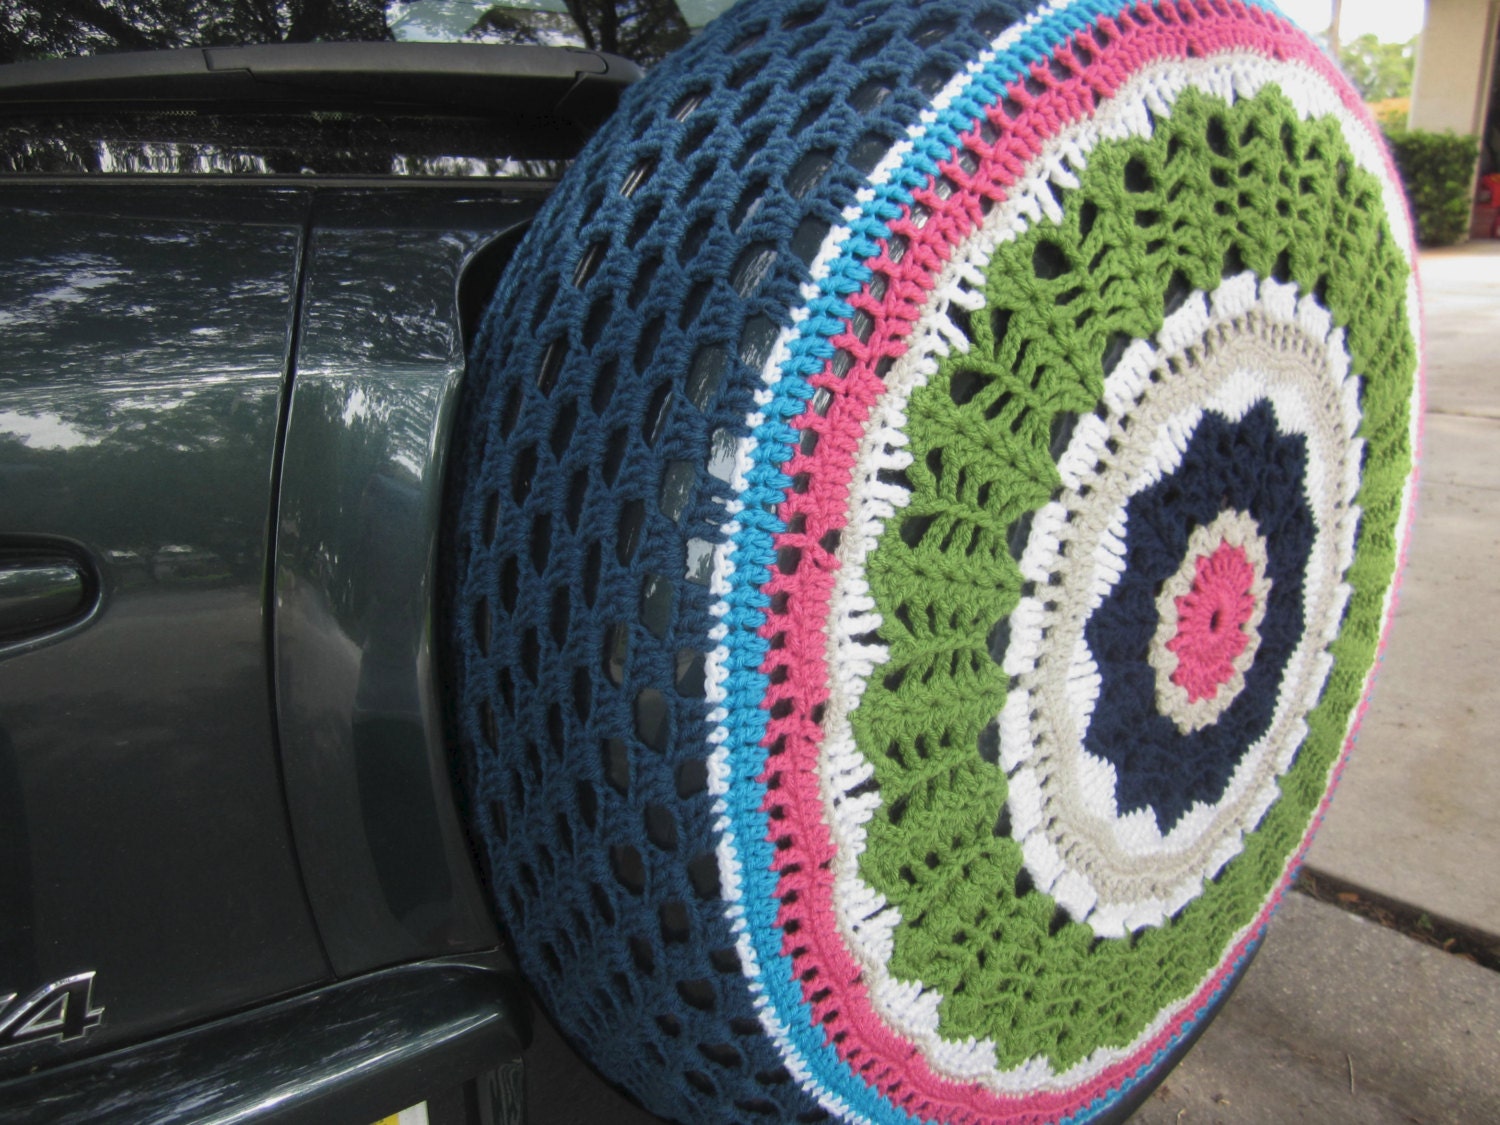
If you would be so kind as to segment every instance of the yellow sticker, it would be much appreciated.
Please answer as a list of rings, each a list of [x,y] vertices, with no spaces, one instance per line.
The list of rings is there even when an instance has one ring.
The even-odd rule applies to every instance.
[[[425,1101],[378,1120],[371,1125],[428,1125],[428,1118],[426,1105]]]

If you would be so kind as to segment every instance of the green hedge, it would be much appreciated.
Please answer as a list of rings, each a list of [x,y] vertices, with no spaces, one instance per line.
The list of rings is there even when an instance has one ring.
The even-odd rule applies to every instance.
[[[1469,233],[1475,170],[1479,139],[1471,135],[1400,129],[1388,131],[1386,135],[1409,198],[1417,230],[1418,241],[1425,245],[1448,245],[1462,241]]]

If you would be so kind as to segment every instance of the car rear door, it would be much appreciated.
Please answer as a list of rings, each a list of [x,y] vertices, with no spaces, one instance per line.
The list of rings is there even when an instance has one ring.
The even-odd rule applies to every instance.
[[[13,588],[0,664],[0,994],[29,995],[54,983],[92,973],[91,1006],[104,1014],[76,1037],[0,1043],[0,1073],[133,1039],[322,981],[331,975],[304,895],[282,795],[270,697],[265,590],[281,395],[292,351],[308,191],[88,180],[0,185],[0,540],[0,580]]]

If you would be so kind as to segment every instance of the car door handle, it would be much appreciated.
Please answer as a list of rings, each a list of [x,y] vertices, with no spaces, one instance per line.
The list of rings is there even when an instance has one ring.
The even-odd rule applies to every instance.
[[[0,643],[11,642],[51,631],[85,616],[96,597],[97,585],[79,561],[66,555],[31,551],[10,551],[0,548]]]

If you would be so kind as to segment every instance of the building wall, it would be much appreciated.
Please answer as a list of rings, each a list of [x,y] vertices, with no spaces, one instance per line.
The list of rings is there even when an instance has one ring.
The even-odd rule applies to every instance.
[[[1416,66],[1409,122],[1411,128],[1477,134],[1483,130],[1494,64],[1497,22],[1500,17],[1500,0],[1427,0],[1427,13]]]

